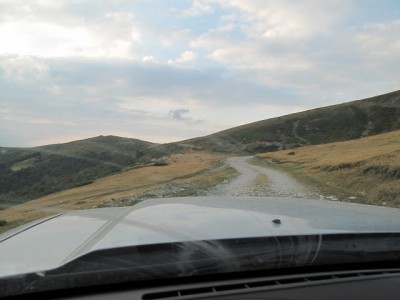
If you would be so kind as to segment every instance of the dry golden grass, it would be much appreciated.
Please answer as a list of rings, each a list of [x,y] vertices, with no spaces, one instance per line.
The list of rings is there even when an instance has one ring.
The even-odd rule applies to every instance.
[[[169,164],[165,166],[155,166],[145,167],[128,171],[100,179],[91,184],[59,192],[18,205],[0,211],[0,220],[5,220],[8,225],[0,227],[0,231],[4,232],[14,227],[33,220],[60,212],[71,210],[92,208],[112,199],[115,198],[125,197],[129,195],[136,195],[159,188],[163,184],[174,181],[186,181],[191,180],[206,183],[212,180],[218,180],[226,176],[231,176],[232,173],[226,174],[227,170],[217,170],[214,175],[210,169],[220,165],[223,155],[212,154],[205,152],[191,152],[184,154],[177,154],[168,156],[163,158]]]
[[[279,165],[292,171],[296,175],[315,183],[321,188],[325,188],[331,192],[342,193],[342,197],[351,195],[357,197],[359,201],[377,205],[384,205],[400,207],[400,130],[387,133],[349,141],[307,147],[271,153],[260,154],[257,156],[268,162],[275,162]],[[295,151],[295,155],[287,155],[291,151]]]
[[[256,186],[260,187],[264,187],[268,185],[268,178],[265,174],[261,173],[256,177],[256,178],[254,182],[252,183]]]

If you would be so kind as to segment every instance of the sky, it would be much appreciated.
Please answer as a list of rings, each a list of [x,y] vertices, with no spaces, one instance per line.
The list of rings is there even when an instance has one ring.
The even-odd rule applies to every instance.
[[[0,146],[13,147],[28,147],[65,142],[102,135],[113,135],[135,138],[158,143],[166,143],[205,135],[243,124],[306,110],[369,97],[400,89],[400,0],[182,0],[104,0],[100,1],[60,0],[0,0]]]

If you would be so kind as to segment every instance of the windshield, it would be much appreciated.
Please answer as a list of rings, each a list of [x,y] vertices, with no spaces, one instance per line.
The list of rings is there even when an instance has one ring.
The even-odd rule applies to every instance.
[[[121,248],[141,254],[124,259],[132,263],[140,257],[151,266],[163,264],[160,257],[169,257],[171,269],[160,277],[174,278],[196,274],[254,270],[247,259],[253,250],[264,259],[260,251],[283,251],[281,256],[269,256],[265,269],[303,267],[307,264],[343,264],[355,253],[345,241],[354,240],[354,245],[368,260],[355,255],[353,263],[398,260],[400,223],[400,95],[398,80],[400,73],[400,4],[396,1],[256,1],[251,0],[135,1],[3,1],[0,6],[0,234],[0,279],[29,274],[71,275],[88,261],[104,265],[91,271],[107,271],[106,265],[115,270],[124,268],[114,263]],[[214,268],[209,263],[225,255],[224,264],[232,264],[232,269]],[[189,263],[191,268],[184,272],[172,264],[181,259]],[[271,248],[273,237],[279,238],[283,248]],[[329,251],[350,252],[333,258]],[[167,256],[178,248],[186,250],[176,256]],[[375,238],[377,248],[368,248]]]

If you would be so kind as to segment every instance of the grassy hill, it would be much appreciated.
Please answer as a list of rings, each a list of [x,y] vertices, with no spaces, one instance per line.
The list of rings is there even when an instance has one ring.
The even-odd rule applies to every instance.
[[[0,203],[4,206],[12,205],[59,191],[92,183],[96,179],[128,169],[139,165],[146,164],[157,158],[177,149],[175,145],[159,145],[135,139],[123,138],[112,136],[100,136],[98,137],[61,144],[44,146],[32,148],[0,148]]]
[[[0,210],[0,233],[33,220],[60,212],[79,209],[117,205],[131,205],[142,199],[150,197],[158,197],[154,193],[161,190],[165,196],[183,196],[196,195],[238,174],[231,168],[222,165],[221,160],[225,157],[220,154],[203,152],[189,151],[183,154],[168,155],[163,158],[167,164],[163,166],[149,166],[133,169],[96,180],[90,184],[73,188],[58,192]]]
[[[269,165],[277,166],[291,172],[300,179],[316,185],[326,194],[338,195],[341,200],[349,200],[364,203],[376,205],[385,205],[395,207],[400,207],[400,130],[387,133],[354,140],[299,148],[294,150],[260,154],[256,155]]]
[[[311,110],[256,122],[223,131],[207,136],[188,140],[184,143],[211,150],[225,152],[248,153],[257,153],[298,147],[300,146],[321,144],[339,141],[350,140],[400,129],[400,90],[390,93],[366,99]]]

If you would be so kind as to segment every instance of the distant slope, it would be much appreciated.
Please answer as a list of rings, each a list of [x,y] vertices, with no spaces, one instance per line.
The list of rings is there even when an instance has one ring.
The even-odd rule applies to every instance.
[[[327,107],[320,108],[248,124],[223,131],[207,136],[184,141],[183,143],[216,151],[254,153],[284,149],[307,145],[313,145],[355,139],[400,129],[400,90],[390,93],[370,98]]]
[[[282,166],[294,172],[294,174],[310,180],[327,193],[331,192],[342,200],[348,200],[351,196],[353,201],[377,205],[385,205],[395,207],[400,207],[400,130],[387,133],[349,141],[304,147],[289,151],[282,151],[256,155],[267,162],[277,166]]]
[[[119,172],[127,168],[150,161],[150,160],[167,154],[174,146],[159,145],[135,139],[123,138],[112,136],[100,136],[98,137],[61,144],[44,146],[32,148],[0,148],[0,203],[5,206],[22,202],[59,191],[91,183],[95,179]]]

